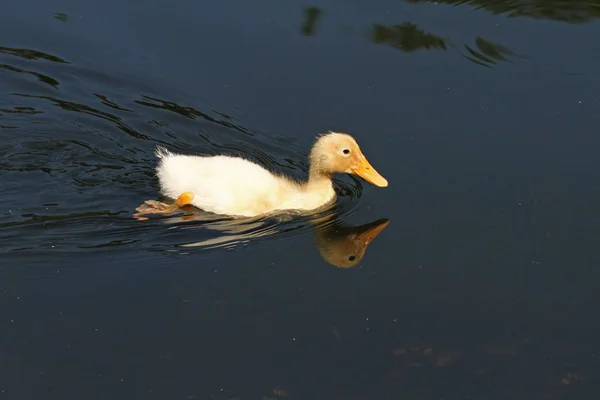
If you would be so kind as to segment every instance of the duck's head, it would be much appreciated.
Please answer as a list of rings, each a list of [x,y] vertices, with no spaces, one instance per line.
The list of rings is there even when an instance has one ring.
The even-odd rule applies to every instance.
[[[367,181],[379,187],[387,187],[389,182],[375,170],[363,154],[354,138],[349,135],[342,133],[328,132],[330,133],[320,136],[312,148],[310,158],[311,166],[311,170],[320,174],[346,173],[358,175]]]

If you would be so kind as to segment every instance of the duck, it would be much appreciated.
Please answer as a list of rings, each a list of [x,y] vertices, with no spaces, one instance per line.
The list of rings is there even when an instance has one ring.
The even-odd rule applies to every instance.
[[[134,216],[139,219],[147,219],[141,215],[171,213],[190,205],[211,213],[235,217],[254,217],[279,212],[291,211],[308,212],[317,210],[335,201],[336,195],[333,187],[332,178],[335,173],[353,174],[378,187],[388,187],[388,182],[370,163],[362,152],[356,140],[349,134],[330,131],[316,138],[309,155],[309,172],[307,180],[299,181],[283,175],[275,173],[260,165],[242,157],[223,155],[190,155],[176,154],[161,146],[157,147],[155,153],[159,160],[156,169],[161,195],[176,200],[170,204],[152,200],[148,200],[138,207]]]

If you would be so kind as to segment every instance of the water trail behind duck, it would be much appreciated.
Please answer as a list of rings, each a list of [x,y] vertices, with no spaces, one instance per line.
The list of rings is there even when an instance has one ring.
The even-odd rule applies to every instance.
[[[272,240],[288,240],[310,234],[315,219],[321,213],[334,212],[342,216],[353,213],[363,185],[355,178],[336,177],[334,184],[339,195],[334,208],[311,215],[272,216],[243,221],[213,216],[194,221],[184,220],[178,215],[141,222],[131,218],[134,209],[145,200],[159,197],[154,150],[158,144],[182,154],[220,154],[241,155],[277,173],[282,173],[295,179],[307,179],[310,141],[301,141],[288,134],[273,133],[250,128],[226,110],[214,110],[201,100],[135,77],[119,77],[79,66],[51,55],[20,49],[0,54],[12,78],[7,84],[1,105],[1,129],[7,133],[0,138],[0,177],[3,183],[5,206],[0,214],[0,240],[4,251],[28,254],[51,252],[55,254],[124,252],[128,251],[174,249],[183,244],[205,241],[206,245],[197,249],[234,248],[239,244],[266,245]]]

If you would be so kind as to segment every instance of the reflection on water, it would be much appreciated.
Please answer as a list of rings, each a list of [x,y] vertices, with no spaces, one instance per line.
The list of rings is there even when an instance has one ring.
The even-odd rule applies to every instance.
[[[69,17],[68,14],[59,12],[54,14],[55,19],[59,20],[60,21],[65,23],[67,22]]]
[[[354,226],[350,226],[344,223],[336,212],[336,207],[332,207],[310,215],[300,218],[301,213],[278,213],[270,216],[236,219],[211,214],[190,206],[185,206],[185,216],[172,216],[160,219],[169,224],[177,224],[180,229],[188,231],[206,230],[218,232],[218,235],[199,241],[174,244],[174,248],[233,248],[247,244],[253,240],[295,231],[294,237],[298,238],[309,226],[314,235],[316,248],[326,262],[340,268],[353,268],[361,262],[369,245],[389,224],[389,219],[379,219],[370,223]]]
[[[425,49],[429,50],[434,49],[443,50],[447,50],[449,44],[445,39],[430,33],[424,31],[413,24],[409,23],[392,26],[387,26],[376,24],[373,28],[371,39],[375,44],[384,44],[403,51],[408,52]],[[478,36],[475,41],[478,51],[466,44],[464,46],[468,53],[462,53],[465,58],[479,65],[488,67],[499,62],[512,62],[508,56],[515,57],[519,57],[505,46],[493,43],[483,39]]]
[[[478,37],[474,40],[478,51],[465,43],[466,54],[449,39],[427,31],[410,22],[406,22],[395,25],[373,24],[367,36],[368,40],[377,45],[385,45],[409,53],[421,50],[447,50],[451,48],[459,52],[468,60],[478,65],[489,67],[499,62],[511,62],[510,57],[519,57],[504,45],[496,44]],[[304,9],[305,22],[301,29],[302,35],[311,36],[315,34],[314,24],[322,14],[322,10],[313,7]]]
[[[443,38],[425,32],[412,23],[404,23],[404,24],[392,26],[387,26],[376,24],[373,27],[371,40],[377,44],[385,44],[403,51],[409,52],[421,49],[439,49],[446,50],[447,48]]]
[[[487,67],[500,62],[510,62],[510,57],[524,57],[518,56],[504,45],[496,44],[479,37],[474,38],[477,50],[467,44],[463,44],[466,53],[450,43],[450,39],[427,31],[410,22],[405,22],[397,25],[387,25],[374,23],[368,36],[370,41],[376,44],[385,44],[405,52],[411,52],[419,50],[447,50],[449,46],[455,47],[468,60],[476,64]],[[569,23],[584,23],[600,17],[600,1],[586,1],[576,0],[572,1],[556,0],[519,1],[471,0],[405,0],[410,3],[419,4],[430,3],[469,6],[496,14],[506,14],[510,17],[528,17],[561,21]],[[323,17],[323,11],[315,7],[306,7],[304,11],[304,23],[301,29],[301,33],[306,36],[311,36],[316,34],[315,24]]]
[[[15,48],[0,46],[0,53],[4,53],[10,55],[20,57],[25,59],[34,60],[42,59],[53,62],[60,63],[68,64],[68,62],[64,60],[59,57],[42,52],[36,50],[17,48]]]
[[[435,385],[441,375],[452,381],[456,379],[468,381],[470,387],[477,387],[493,377],[504,381],[495,393],[500,398],[539,399],[548,398],[563,398],[555,396],[565,387],[580,384],[591,377],[584,376],[566,361],[579,351],[586,351],[574,343],[559,349],[553,346],[534,346],[530,338],[517,336],[512,341],[506,342],[487,341],[478,345],[470,346],[451,347],[416,338],[406,340],[404,344],[391,350],[390,355],[396,362],[393,369],[383,379],[390,393],[393,393],[392,388],[404,387],[408,390],[409,382],[416,380],[429,382],[423,386]],[[532,360],[537,359],[560,359],[565,362],[563,370],[558,373]],[[516,373],[510,378],[500,377],[502,368],[510,368]],[[584,398],[586,397],[569,396],[570,392],[562,392],[568,398]],[[516,392],[514,387],[527,388],[522,392]],[[417,396],[414,398],[432,398],[426,395],[423,397]],[[457,370],[462,371],[460,375],[454,375]]]
[[[385,219],[380,219],[370,223],[357,226],[346,226],[334,220],[332,224],[327,224],[322,227],[315,227],[316,246],[324,260],[333,265],[340,268],[353,268],[361,262],[369,245],[389,224],[389,220]]]
[[[23,73],[32,75],[36,77],[42,82],[48,84],[54,88],[58,88],[59,82],[52,78],[37,72],[31,71],[22,70],[22,69],[12,66],[4,64],[0,64],[0,68],[1,68],[14,72]]]
[[[492,64],[496,64],[498,61],[511,62],[506,56],[510,56],[524,58],[517,55],[504,46],[490,42],[478,37],[475,42],[479,51],[477,51],[465,44],[468,54],[463,54],[464,57],[477,64],[484,66],[489,66]]]
[[[517,0],[510,1],[497,0],[406,0],[407,2],[417,4],[425,3],[442,4],[447,4],[457,6],[469,6],[480,10],[484,10],[494,14],[505,14],[509,17],[530,17],[538,19],[544,19],[560,21],[570,23],[583,23],[600,17],[600,1],[596,0]]]
[[[304,9],[304,23],[301,29],[301,34],[305,36],[313,36],[316,32],[316,27],[319,20],[322,16],[322,11],[320,8],[312,7],[308,7]]]

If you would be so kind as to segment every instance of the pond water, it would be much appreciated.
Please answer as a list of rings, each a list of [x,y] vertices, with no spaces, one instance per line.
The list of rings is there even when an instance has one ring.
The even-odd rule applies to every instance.
[[[290,1],[178,1],[4,0],[0,22],[0,398],[15,399],[445,399],[591,399],[600,389],[599,335],[600,235],[600,58],[598,51],[600,1],[442,1],[342,0]],[[186,154],[243,154],[268,168],[298,178],[307,176],[307,155],[316,135],[330,130],[352,133],[375,168],[390,181],[389,188],[378,188],[351,176],[336,176],[337,203],[333,209],[307,217],[288,215],[235,221],[194,210],[190,218],[178,215],[139,221],[131,216],[142,201],[159,198],[154,151],[157,145]]]

